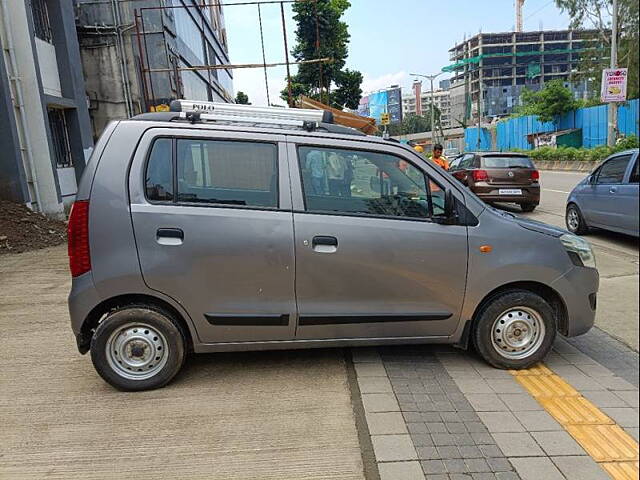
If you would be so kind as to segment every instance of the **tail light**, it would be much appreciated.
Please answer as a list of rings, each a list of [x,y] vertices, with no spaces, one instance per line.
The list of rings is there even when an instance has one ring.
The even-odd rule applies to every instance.
[[[489,180],[489,176],[487,171],[485,170],[473,170],[472,173],[473,180],[476,182],[480,182],[487,181]]]
[[[540,177],[539,171],[537,170],[532,170],[531,175],[531,180],[534,181],[538,181]]]
[[[85,273],[91,270],[91,263],[89,245],[89,201],[77,201],[73,204],[68,224],[68,250],[70,269],[72,277],[76,277]]]

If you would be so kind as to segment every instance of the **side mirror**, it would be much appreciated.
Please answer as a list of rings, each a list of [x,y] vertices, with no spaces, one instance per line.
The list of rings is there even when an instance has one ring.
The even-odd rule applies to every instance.
[[[590,185],[594,185],[596,183],[596,179],[595,175],[591,174],[588,178],[588,182]]]

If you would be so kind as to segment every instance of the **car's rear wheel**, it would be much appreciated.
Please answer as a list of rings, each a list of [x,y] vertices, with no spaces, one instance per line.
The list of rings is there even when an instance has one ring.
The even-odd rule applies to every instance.
[[[498,294],[492,298],[484,306],[477,316],[474,331],[474,343],[477,350],[486,361],[497,368],[518,369],[526,368],[539,362],[547,355],[551,348],[556,335],[557,328],[553,309],[543,298],[532,292],[525,290],[510,290]]]
[[[578,235],[582,235],[588,233],[589,228],[578,206],[574,204],[569,204],[566,210],[566,214],[565,218],[567,229],[571,232]]]
[[[524,204],[520,204],[520,206],[523,212],[533,212],[537,206],[537,204],[533,203],[522,203]]]
[[[95,368],[102,378],[116,388],[127,391],[137,391],[159,388],[171,381],[183,365],[185,357],[185,338],[178,324],[171,314],[155,306],[143,305],[129,305],[114,310],[100,323],[92,338],[91,345],[91,356]]]

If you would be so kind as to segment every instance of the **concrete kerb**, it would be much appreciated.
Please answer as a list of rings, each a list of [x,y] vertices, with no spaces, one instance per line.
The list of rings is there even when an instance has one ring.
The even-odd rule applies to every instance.
[[[537,168],[541,170],[554,170],[559,171],[582,172],[590,172],[598,166],[602,162],[598,161],[578,161],[556,160],[539,160],[534,162]]]

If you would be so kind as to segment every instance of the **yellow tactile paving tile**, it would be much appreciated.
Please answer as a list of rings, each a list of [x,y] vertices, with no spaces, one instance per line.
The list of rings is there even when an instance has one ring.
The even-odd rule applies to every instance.
[[[612,420],[588,400],[581,396],[575,397],[554,397],[538,398],[538,402],[543,406],[545,410],[549,413],[562,425],[599,425],[612,424],[616,423]]]
[[[516,376],[516,379],[522,386],[528,390],[531,395],[538,399],[544,397],[580,396],[579,394],[574,388],[561,378],[554,374],[550,375],[532,375]]]
[[[617,425],[566,425],[565,428],[574,438],[596,462],[631,462],[638,461],[638,443],[620,427]]]
[[[521,376],[528,376],[547,375],[551,375],[554,373],[545,365],[541,363],[527,369],[519,370],[509,370],[510,373],[516,377]]]
[[[638,480],[639,476],[639,462],[613,462],[611,463],[601,463],[601,465],[614,480]]]

